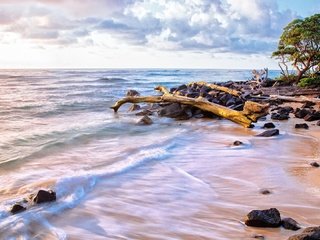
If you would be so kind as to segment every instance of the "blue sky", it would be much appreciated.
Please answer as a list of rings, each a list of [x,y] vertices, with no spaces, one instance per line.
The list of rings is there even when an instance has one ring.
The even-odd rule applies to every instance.
[[[291,21],[296,18],[306,17],[320,12],[320,0],[314,0],[81,0],[0,0],[0,68],[159,68],[261,68],[266,67],[277,69],[277,62],[269,57],[275,49],[283,28]]]

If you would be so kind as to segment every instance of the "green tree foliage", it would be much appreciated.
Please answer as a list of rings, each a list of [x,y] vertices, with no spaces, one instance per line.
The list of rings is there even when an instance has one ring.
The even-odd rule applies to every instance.
[[[306,73],[314,74],[319,71],[320,63],[320,14],[315,14],[315,15],[308,17],[304,19],[298,19],[294,20],[285,27],[279,41],[278,48],[275,52],[271,55],[279,60],[279,65],[282,71],[282,73],[285,77],[290,75],[288,69],[288,64],[291,63],[295,70],[297,74],[294,80],[296,82],[300,80]],[[287,80],[293,80],[288,78]]]

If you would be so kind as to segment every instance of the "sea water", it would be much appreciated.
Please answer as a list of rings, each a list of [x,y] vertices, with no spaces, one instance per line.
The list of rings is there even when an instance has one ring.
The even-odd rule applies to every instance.
[[[283,215],[292,217],[306,226],[320,224],[319,189],[304,178],[308,162],[319,159],[319,139],[306,136],[299,131],[281,130],[280,136],[266,139],[253,136],[262,131],[263,121],[253,129],[247,129],[226,120],[208,119],[193,119],[182,121],[152,116],[153,124],[149,126],[141,126],[136,124],[140,117],[128,111],[130,104],[124,105],[116,115],[110,107],[130,89],[136,90],[143,95],[155,95],[154,87],[160,84],[169,88],[193,81],[222,82],[232,80],[241,81],[251,79],[251,70],[121,69],[74,69],[48,70],[0,70],[0,239],[198,239],[249,239],[255,234],[262,234],[271,239],[285,239],[294,233],[281,229],[258,229],[247,227],[243,224],[245,215],[251,210],[277,207]],[[40,189],[51,189],[57,192],[57,202],[30,206],[27,211],[13,215],[9,213],[10,206]],[[263,195],[258,192],[263,188],[269,189],[273,194]],[[238,139],[245,144],[236,148],[231,144]],[[270,78],[278,75],[279,71],[269,71]]]

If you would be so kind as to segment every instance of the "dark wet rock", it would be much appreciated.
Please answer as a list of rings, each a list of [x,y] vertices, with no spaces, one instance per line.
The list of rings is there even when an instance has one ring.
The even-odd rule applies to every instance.
[[[252,235],[252,238],[255,239],[264,240],[265,238],[263,235],[259,234],[256,234]]]
[[[242,103],[240,104],[236,104],[229,107],[230,108],[234,110],[241,111],[243,110],[244,106],[244,104]],[[260,118],[260,119],[261,120],[263,117]]]
[[[314,106],[315,104],[315,103],[308,101],[304,103],[301,108],[310,108]]]
[[[210,88],[206,86],[202,86],[200,90],[199,89],[200,96],[205,97],[207,96],[211,89],[212,88]]]
[[[178,88],[170,88],[170,93],[174,93],[177,89]]]
[[[283,114],[288,114],[294,112],[294,109],[292,107],[288,106],[284,107],[280,107],[278,110],[278,113]]]
[[[280,226],[281,222],[280,212],[275,208],[269,208],[271,209],[263,210],[253,210],[247,214],[247,218],[245,222],[245,223],[247,226],[258,227],[272,227],[272,228]]]
[[[267,122],[269,123],[265,123],[263,126],[263,128],[275,128],[275,125],[271,122]]]
[[[310,112],[309,110],[305,109],[303,109],[297,108],[294,113],[295,117],[298,118],[303,118],[309,114]]]
[[[33,199],[33,202],[39,204],[39,203],[43,203],[47,202],[56,201],[56,193],[54,191],[50,190],[49,191],[43,190],[39,190],[38,192]]]
[[[153,114],[153,112],[149,110],[145,109],[145,110],[139,112],[134,115],[138,116],[149,116]]]
[[[320,120],[315,124],[318,126],[320,126]]]
[[[276,120],[285,120],[289,119],[289,114],[285,113],[284,114],[276,113],[272,113],[271,115],[271,119]]]
[[[146,115],[142,117],[138,122],[139,125],[151,125],[153,122],[151,118],[148,116]]]
[[[200,93],[198,92],[189,92],[184,96],[191,98],[196,98],[200,96]]]
[[[190,109],[190,107],[182,106],[180,104],[176,103],[172,103],[163,107],[158,112],[159,116],[166,117],[174,118],[182,120],[183,119],[189,119],[191,116],[192,118],[192,113]]]
[[[316,168],[320,167],[320,164],[316,162],[311,162],[310,165],[314,167],[318,167]]]
[[[126,96],[132,96],[130,97],[136,96],[140,96],[140,93],[138,91],[134,90],[128,90],[126,94]]]
[[[226,106],[229,107],[236,104],[236,99],[235,98],[231,98],[226,102]]]
[[[318,227],[309,227],[303,230],[303,232],[299,234],[295,235],[292,236],[287,239],[290,240],[319,240],[320,238],[320,226],[316,226]]]
[[[260,191],[259,192],[264,195],[268,195],[272,193],[269,189],[260,189]]]
[[[279,135],[279,130],[277,129],[271,129],[273,130],[268,130],[261,133],[255,136],[262,137],[270,137],[274,136]]]
[[[243,142],[242,142],[238,140],[234,141],[233,144],[234,146],[238,146],[243,145]]]
[[[133,112],[131,111],[136,111],[141,109],[140,105],[136,104],[133,104],[129,109],[128,111]]]
[[[27,209],[23,206],[17,203],[15,203],[10,210],[11,213],[14,214],[21,212],[26,210]]]
[[[295,124],[295,128],[298,129],[309,129],[309,128],[308,124],[304,123],[300,124]]]
[[[298,221],[297,223],[294,219],[290,218],[283,218],[281,222],[281,226],[286,229],[295,231],[300,229],[301,228],[298,223]]]
[[[320,111],[316,112],[315,112],[307,114],[304,118],[305,121],[313,121],[320,120]]]
[[[178,86],[176,90],[177,91],[186,90],[188,88],[187,85],[183,84],[183,85]]]

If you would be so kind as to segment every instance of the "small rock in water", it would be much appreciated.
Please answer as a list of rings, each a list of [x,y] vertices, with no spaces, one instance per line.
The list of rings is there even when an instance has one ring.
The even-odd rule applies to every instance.
[[[290,218],[286,218],[282,219],[281,223],[282,227],[289,230],[293,230],[295,231],[300,229],[301,228],[298,223],[298,221],[297,223],[294,219]]]
[[[140,105],[136,104],[133,104],[129,109],[128,111],[133,112],[131,111],[136,111],[141,109]]]
[[[262,137],[270,137],[274,136],[279,135],[279,130],[277,129],[271,129],[273,130],[268,130],[261,133],[255,136]]]
[[[298,129],[309,129],[309,128],[308,124],[304,123],[300,124],[295,124],[295,128]]]
[[[320,120],[320,111],[312,113],[310,113],[304,117],[304,120],[307,121],[313,121]]]
[[[266,189],[261,189],[259,192],[264,195],[268,195],[272,193],[270,190]]]
[[[271,115],[271,119],[276,120],[285,120],[289,119],[289,114],[285,113],[282,114],[278,113],[272,113]]]
[[[297,108],[298,109],[296,109],[294,114],[296,118],[303,118],[309,114],[310,112],[309,110]]]
[[[143,116],[138,122],[138,124],[143,125],[151,125],[153,122],[151,118],[146,115],[147,116]]]
[[[151,111],[147,109],[144,110],[139,112],[134,115],[138,116],[142,116],[151,115],[153,114],[152,111]]]
[[[269,208],[271,209],[263,210],[253,210],[247,214],[247,218],[245,222],[245,224],[248,226],[259,227],[272,227],[272,228],[280,226],[281,222],[280,212],[275,208]]]
[[[140,96],[140,93],[138,91],[134,90],[128,90],[126,94],[126,96],[132,96],[130,97],[135,96]]]
[[[256,234],[252,236],[252,238],[262,240],[266,239],[265,238],[263,235],[259,234]]]
[[[319,163],[315,162],[311,162],[310,165],[314,167],[318,167],[316,168],[320,167]]]
[[[43,190],[39,190],[35,197],[33,198],[33,202],[38,204],[41,203],[49,202],[57,200],[56,199],[56,194],[55,192],[51,190],[47,191]]]
[[[269,123],[265,123],[263,126],[263,128],[275,128],[275,125],[271,122],[267,122]]]
[[[305,229],[304,230],[301,234],[299,234],[289,237],[288,240],[319,240],[320,238],[320,226],[316,226],[318,227],[309,227]]]
[[[238,140],[234,141],[233,144],[234,146],[238,146],[243,145],[243,142],[242,142]]]
[[[320,120],[315,124],[318,126],[320,126]]]
[[[26,208],[21,205],[17,203],[15,203],[10,210],[11,213],[14,214],[21,212],[26,210]]]

